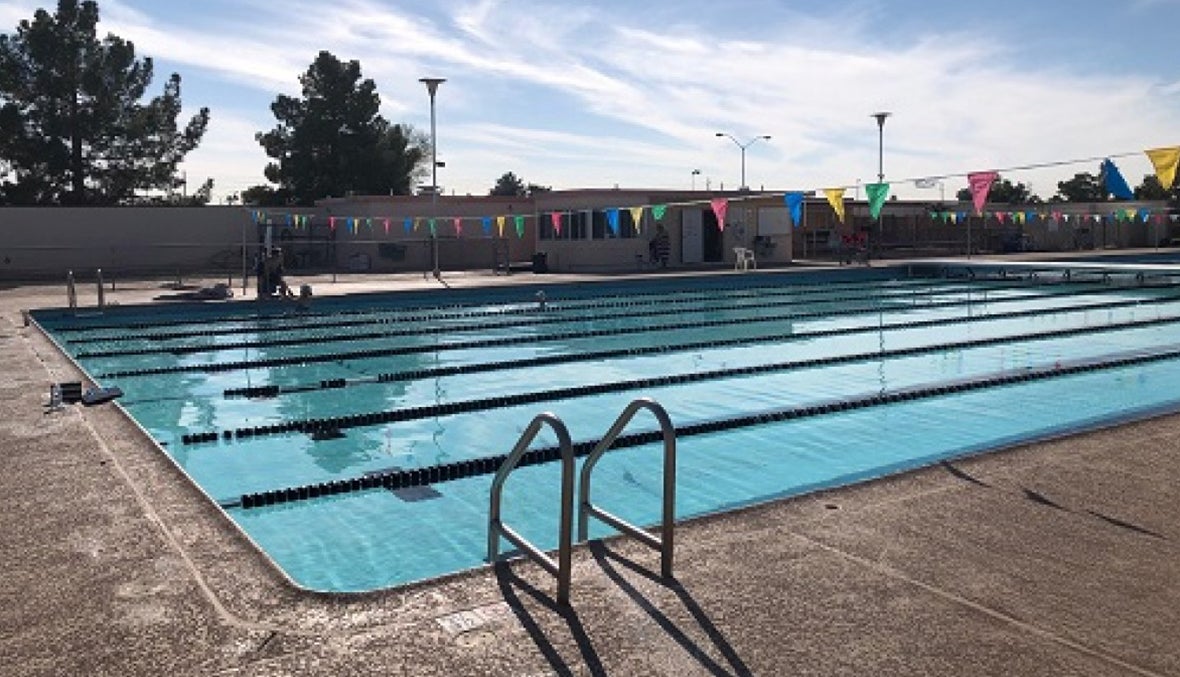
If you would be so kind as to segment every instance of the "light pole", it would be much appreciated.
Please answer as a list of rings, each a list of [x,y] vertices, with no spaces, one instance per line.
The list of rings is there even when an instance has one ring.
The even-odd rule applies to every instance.
[[[419,80],[426,85],[430,100],[430,104],[432,171],[432,184],[431,188],[432,200],[432,218],[437,218],[438,183],[437,178],[438,163],[437,158],[435,98],[438,87],[446,79],[424,77]],[[437,231],[431,233],[432,243],[432,252],[433,274],[436,279],[441,277],[440,269]]]
[[[871,114],[871,117],[876,119],[879,132],[879,156],[878,181],[883,183],[884,174],[883,171],[883,128],[886,120],[892,113],[883,111]]]
[[[878,184],[884,183],[883,162],[883,129],[886,119],[892,114],[887,111],[882,111],[871,114],[871,117],[876,118],[879,133],[878,174]],[[871,246],[875,244],[876,238],[883,237],[883,227],[881,223],[881,213],[878,211],[877,220],[877,232],[876,237],[871,240],[869,244],[869,249],[866,250],[866,263],[868,260],[868,251],[871,251]]]
[[[701,174],[701,170],[697,169],[693,169],[691,173],[692,183],[692,190],[695,191],[695,180],[697,175]]]
[[[746,184],[745,155],[747,148],[759,140],[770,140],[772,136],[766,135],[759,135],[743,143],[730,134],[722,132],[717,132],[715,136],[728,138],[736,144],[741,150],[741,184],[738,191],[747,191],[748,189]]]

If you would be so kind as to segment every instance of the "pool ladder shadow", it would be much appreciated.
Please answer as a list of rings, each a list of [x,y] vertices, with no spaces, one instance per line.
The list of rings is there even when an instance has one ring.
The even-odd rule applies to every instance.
[[[578,499],[578,542],[588,541],[589,517],[595,517],[661,553],[661,576],[670,580],[673,571],[675,485],[676,481],[676,434],[666,410],[652,398],[639,398],[628,404],[585,460],[580,473]],[[488,531],[488,561],[495,565],[500,558],[500,538],[505,538],[557,580],[556,602],[560,605],[569,605],[573,538],[574,475],[574,450],[567,427],[555,414],[544,412],[533,419],[497,472],[491,486]],[[649,410],[659,422],[663,439],[663,480],[662,515],[659,537],[616,516],[591,502],[591,483],[594,466],[641,409]],[[558,437],[562,465],[559,534],[556,561],[502,521],[501,500],[504,484],[542,428],[548,425]]]

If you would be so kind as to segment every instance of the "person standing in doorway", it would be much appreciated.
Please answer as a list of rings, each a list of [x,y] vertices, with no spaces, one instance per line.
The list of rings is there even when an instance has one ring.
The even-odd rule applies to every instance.
[[[670,254],[670,237],[666,229],[662,223],[657,223],[655,235],[649,244],[649,247],[652,259],[652,264],[657,263],[666,269]]]

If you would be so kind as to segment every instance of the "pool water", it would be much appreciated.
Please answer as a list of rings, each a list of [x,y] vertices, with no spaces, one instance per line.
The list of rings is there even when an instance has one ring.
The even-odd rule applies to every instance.
[[[868,275],[824,278],[761,274],[545,287],[545,307],[533,300],[538,287],[319,299],[309,312],[244,303],[115,309],[98,317],[78,317],[59,311],[39,311],[33,316],[99,383],[123,389],[121,404],[176,462],[298,586],[327,591],[367,591],[484,565],[491,472],[536,414],[550,410],[566,423],[575,442],[596,442],[631,400],[650,396],[663,406],[680,432],[676,515],[682,519],[861,480],[1018,442],[1180,407],[1180,393],[1170,386],[1180,375],[1180,289],[1170,286],[1121,286],[1092,281],[894,279],[880,270]],[[595,470],[595,500],[624,519],[644,525],[659,522],[662,445],[639,441],[608,452]],[[504,520],[544,549],[557,545],[558,463],[518,467],[504,488]],[[346,492],[312,496],[307,488],[389,474],[410,478],[419,469],[422,477],[393,490],[369,483]],[[488,463],[450,478],[425,473],[478,459]],[[626,432],[653,431],[655,419],[641,411]],[[557,443],[546,428],[533,447]],[[591,537],[607,535],[610,528],[592,523]],[[261,501],[277,492],[290,500]]]

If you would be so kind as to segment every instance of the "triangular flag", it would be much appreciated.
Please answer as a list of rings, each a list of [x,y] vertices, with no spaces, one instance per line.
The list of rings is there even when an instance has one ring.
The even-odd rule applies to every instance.
[[[828,202],[835,212],[840,222],[844,223],[845,219],[844,198],[845,188],[832,188],[823,190]]]
[[[1145,223],[1149,220],[1151,214],[1149,209],[1145,208],[1140,208],[1137,214],[1141,221]]]
[[[515,228],[519,239],[523,239],[525,232],[525,217],[522,215],[516,215],[514,218],[515,224]]]
[[[796,228],[801,227],[803,219],[802,209],[805,197],[804,193],[800,192],[789,192],[784,195],[784,201],[790,212],[793,223]]]
[[[414,223],[413,219],[409,217],[405,217],[403,221],[403,227],[406,234],[410,234],[414,228]]]
[[[491,217],[486,216],[481,218],[481,223],[484,235],[490,235],[491,233],[492,221]]]
[[[366,228],[371,232],[373,227],[372,223],[372,219],[370,218],[366,218],[365,220]]]
[[[1125,220],[1128,221],[1133,222],[1137,216],[1138,213],[1136,209],[1132,208],[1127,209],[1123,210],[1123,215],[1125,216]]]
[[[428,222],[430,234],[432,238],[437,236],[436,223],[436,218],[430,218]]]
[[[870,214],[871,218],[876,219],[878,218],[889,192],[890,185],[887,183],[871,183],[865,185],[866,194],[869,204]]]
[[[333,216],[329,218],[329,223],[330,229],[331,231],[335,231],[336,227],[336,218],[337,217]]]
[[[611,208],[606,210],[607,221],[612,233],[617,237],[619,234],[619,228],[620,214],[618,208]]]
[[[453,217],[453,223],[455,230],[456,236],[462,236],[462,217]]]
[[[968,177],[969,190],[972,196],[973,204],[978,214],[982,215],[983,208],[987,201],[988,194],[992,184],[998,177],[997,173],[993,171],[970,173]]]
[[[711,206],[713,211],[716,216],[719,230],[723,231],[725,226],[725,219],[729,204],[728,198],[715,198],[711,200]]]
[[[504,238],[504,230],[506,217],[502,215],[496,216],[496,222],[498,229],[498,233],[500,238]]]
[[[388,235],[389,234],[391,223],[391,219],[387,217],[383,219],[384,234]]]
[[[652,215],[654,219],[658,221],[663,219],[665,215],[667,209],[667,205],[662,204],[660,205],[656,205],[652,207]]]
[[[422,218],[420,217],[416,217],[414,218],[413,227],[414,231],[416,231],[420,228],[422,220]]]
[[[1133,199],[1134,195],[1126,181],[1112,161],[1109,158],[1104,160],[1101,166],[1100,174],[1104,177],[1104,184],[1106,192],[1113,195],[1118,199]]]
[[[552,225],[554,230],[557,235],[560,235],[561,231],[562,219],[562,213],[558,212],[552,212],[550,215]]]
[[[633,207],[629,210],[631,214],[634,228],[636,233],[640,232],[643,214],[645,209],[644,205],[643,206]]]
[[[1180,164],[1180,146],[1175,147],[1151,149],[1145,151],[1155,168],[1157,177],[1162,187],[1166,190],[1170,190],[1175,182],[1178,164]]]

